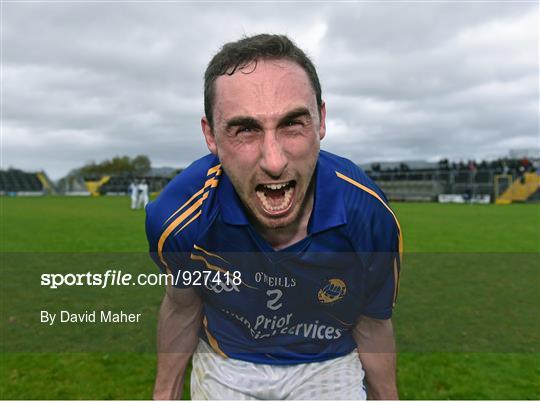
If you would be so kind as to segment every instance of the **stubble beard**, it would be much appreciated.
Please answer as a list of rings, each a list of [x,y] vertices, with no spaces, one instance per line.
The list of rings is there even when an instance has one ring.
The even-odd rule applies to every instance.
[[[311,214],[311,208],[308,212],[307,209],[314,206],[315,169],[316,161],[311,170],[311,175],[308,180],[308,184],[301,196],[301,201],[292,206],[292,210],[290,214],[281,218],[269,218],[261,211],[253,198],[247,197],[249,201],[248,203],[241,194],[240,197],[245,211],[246,211],[250,221],[254,227],[261,231],[266,231],[271,230],[284,232],[288,229],[299,225],[306,213]],[[295,198],[299,200],[299,194],[295,194]]]
[[[251,183],[249,189],[247,189],[247,194],[237,190],[238,188],[243,190],[242,184],[243,180],[238,178],[234,175],[230,174],[226,166],[221,166],[229,178],[242,204],[242,207],[246,213],[251,224],[256,228],[263,231],[268,230],[285,230],[299,223],[307,212],[311,214],[311,210],[307,211],[308,206],[313,208],[314,202],[315,173],[318,157],[316,157],[310,167],[311,175],[308,180],[308,184],[305,190],[299,205],[293,205],[293,210],[290,215],[280,218],[274,219],[266,217],[260,209],[256,199],[256,195],[251,192],[254,191],[255,183]],[[294,195],[298,200],[298,194]]]

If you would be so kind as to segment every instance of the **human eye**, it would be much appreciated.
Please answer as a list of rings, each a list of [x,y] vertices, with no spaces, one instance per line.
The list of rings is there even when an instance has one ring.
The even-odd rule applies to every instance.
[[[303,127],[303,122],[298,119],[292,119],[294,120],[289,120],[285,122],[285,126],[288,127]]]
[[[299,119],[291,119],[286,121],[282,124],[282,129],[285,134],[290,135],[295,135],[303,132],[305,124]]]
[[[245,127],[240,127],[236,130],[236,134],[239,135],[246,134],[250,134],[254,132],[254,128],[253,127],[243,126]]]
[[[257,138],[257,137],[260,132],[260,128],[256,126],[246,125],[241,125],[243,126],[238,126],[234,132],[234,136],[239,139],[245,140],[249,140]]]

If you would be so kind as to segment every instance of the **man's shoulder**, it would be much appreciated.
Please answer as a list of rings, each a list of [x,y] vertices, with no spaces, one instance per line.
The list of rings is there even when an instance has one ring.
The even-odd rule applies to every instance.
[[[159,238],[166,234],[185,229],[190,231],[199,226],[200,222],[206,218],[208,214],[202,212],[207,210],[206,206],[211,203],[210,196],[217,185],[221,174],[221,167],[218,158],[210,154],[197,160],[171,180],[162,191],[156,200],[149,203],[146,209],[147,218],[146,223],[147,234],[149,238]]]
[[[390,228],[393,232],[399,225],[384,193],[379,187],[360,167],[350,160],[325,151],[321,151],[320,160],[326,167],[334,171],[333,182],[327,184],[334,187],[334,191],[342,192],[347,218],[347,228],[352,236],[365,236],[369,233],[379,238],[380,232],[387,232]]]
[[[333,171],[333,183],[328,183],[337,186],[336,191],[341,191],[344,195],[344,201],[348,208],[358,208],[359,204],[366,203],[378,207],[388,203],[387,199],[384,193],[375,183],[360,167],[350,160],[346,158],[325,151],[321,151],[320,156],[321,163],[324,164],[325,168]]]

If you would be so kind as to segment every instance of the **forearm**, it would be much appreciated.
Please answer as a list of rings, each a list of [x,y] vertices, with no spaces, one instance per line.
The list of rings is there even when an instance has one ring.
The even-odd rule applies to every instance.
[[[358,347],[359,356],[365,372],[368,391],[368,399],[375,399],[394,400],[398,399],[396,379],[396,360],[395,345],[392,325],[390,320],[377,320],[366,317],[362,317],[354,332],[354,337]]]
[[[168,292],[164,298],[160,310],[157,337],[158,356],[157,371],[154,392],[154,399],[180,399],[182,396],[185,371],[190,359],[198,344],[198,334],[201,323],[201,314],[202,306],[199,297],[178,302]]]
[[[368,399],[375,400],[395,400],[399,399],[397,390],[396,379],[396,357],[395,353],[358,353],[366,374],[366,378],[368,393]]]

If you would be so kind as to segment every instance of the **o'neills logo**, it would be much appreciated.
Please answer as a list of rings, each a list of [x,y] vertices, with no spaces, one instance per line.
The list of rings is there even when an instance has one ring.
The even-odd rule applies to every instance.
[[[321,288],[318,292],[318,299],[320,303],[328,304],[333,303],[340,300],[345,296],[346,292],[346,286],[344,282],[340,279],[329,279]]]

